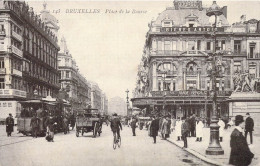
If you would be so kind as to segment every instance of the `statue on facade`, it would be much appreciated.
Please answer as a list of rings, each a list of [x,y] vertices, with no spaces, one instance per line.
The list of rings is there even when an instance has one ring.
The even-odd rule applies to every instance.
[[[233,78],[233,83],[234,81],[235,88],[234,92],[237,92],[239,90],[242,92],[255,92],[256,89],[255,88],[256,82],[258,82],[258,80],[254,78],[251,78],[249,72],[247,71],[244,73],[242,73],[236,72]]]

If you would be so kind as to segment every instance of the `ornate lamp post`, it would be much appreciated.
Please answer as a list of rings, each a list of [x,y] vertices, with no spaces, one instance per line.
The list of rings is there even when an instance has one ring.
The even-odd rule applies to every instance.
[[[208,147],[206,150],[206,154],[209,155],[220,155],[224,154],[224,151],[221,146],[219,142],[219,127],[217,123],[218,122],[217,115],[217,103],[216,84],[216,78],[217,74],[216,65],[216,34],[217,16],[219,16],[223,14],[222,10],[216,3],[214,0],[212,6],[208,9],[207,10],[206,15],[210,17],[211,16],[215,16],[215,24],[213,25],[214,29],[213,38],[214,38],[213,47],[212,67],[212,80],[213,98],[213,102],[212,106],[213,110],[212,109],[213,113],[210,126],[210,142]]]
[[[128,88],[125,92],[127,93],[127,98],[126,96],[127,102],[126,101],[127,105],[127,114],[129,117],[129,113],[130,115],[128,108],[129,110],[129,100],[128,102],[129,97],[128,96],[129,91]]]
[[[165,109],[166,101],[166,92],[164,87],[165,83],[166,75],[167,72],[165,70],[163,73],[162,71],[163,85],[163,106],[164,116],[166,113]]]

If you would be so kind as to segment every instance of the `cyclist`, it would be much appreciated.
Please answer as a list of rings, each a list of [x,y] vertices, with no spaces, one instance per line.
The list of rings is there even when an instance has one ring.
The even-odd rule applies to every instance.
[[[110,126],[113,133],[115,139],[115,134],[117,134],[117,139],[121,138],[120,137],[120,128],[122,131],[122,126],[120,121],[116,113],[113,114],[113,120],[112,118]]]

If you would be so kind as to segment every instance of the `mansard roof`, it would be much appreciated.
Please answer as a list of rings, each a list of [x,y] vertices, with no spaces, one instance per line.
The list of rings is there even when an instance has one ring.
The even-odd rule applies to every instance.
[[[181,9],[177,10],[173,8],[167,8],[167,9],[160,13],[156,20],[152,23],[152,26],[161,26],[161,22],[167,18],[168,16],[169,20],[172,20],[173,22],[173,26],[181,26],[186,24],[186,18],[188,18],[192,16],[194,17],[198,17],[198,19],[197,20],[201,27],[202,26],[211,26],[211,24],[209,20],[209,18],[206,14],[206,8],[200,9],[202,10],[196,9]],[[229,24],[225,16],[223,15],[219,16],[220,20],[221,20],[222,26],[229,26]]]

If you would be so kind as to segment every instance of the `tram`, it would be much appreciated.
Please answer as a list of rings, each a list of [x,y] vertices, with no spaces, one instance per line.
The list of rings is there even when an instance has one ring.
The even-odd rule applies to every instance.
[[[40,120],[39,128],[38,133],[37,135],[41,136],[45,136],[46,134],[47,128],[45,124],[45,122],[50,113],[54,117],[57,125],[55,127],[55,132],[59,132],[63,130],[62,123],[62,117],[65,113],[66,111],[70,110],[71,106],[67,103],[63,103],[63,101],[56,101],[56,99],[50,100],[44,98],[40,100],[34,100],[20,101],[21,107],[22,107],[21,112],[17,113],[18,117],[17,122],[17,128],[18,132],[23,134],[27,136],[32,134],[31,121],[32,117],[36,114],[36,115]]]

